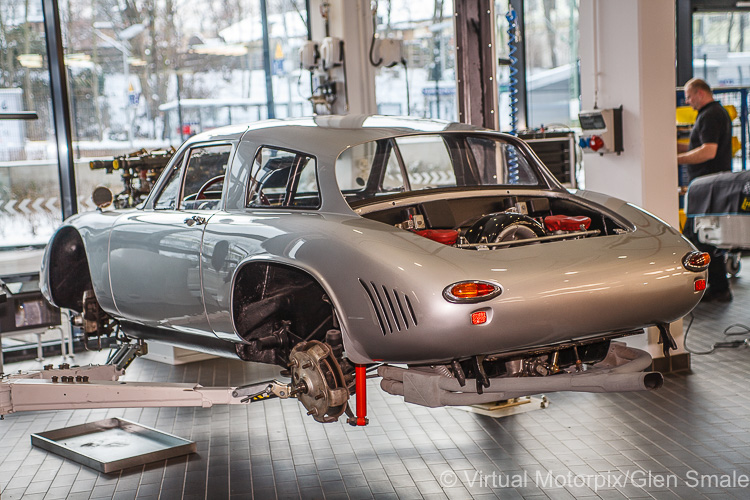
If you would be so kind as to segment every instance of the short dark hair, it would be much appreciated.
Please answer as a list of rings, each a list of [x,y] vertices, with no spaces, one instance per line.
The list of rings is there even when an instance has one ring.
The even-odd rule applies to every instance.
[[[698,78],[694,78],[685,83],[685,90],[689,87],[698,90],[702,90],[707,92],[712,93],[711,87],[703,80]]]

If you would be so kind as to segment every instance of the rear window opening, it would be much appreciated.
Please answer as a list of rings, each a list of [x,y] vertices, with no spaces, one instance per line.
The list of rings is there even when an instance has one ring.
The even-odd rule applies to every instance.
[[[350,205],[398,193],[412,193],[444,188],[494,186],[524,186],[549,187],[545,177],[533,160],[519,146],[492,135],[447,133],[416,135],[384,139],[354,146],[341,153],[336,162],[336,178],[342,193]]]
[[[336,162],[336,177],[342,193],[351,207],[363,217],[403,229],[444,244],[468,249],[481,250],[568,239],[611,235],[627,231],[627,227],[606,212],[572,200],[533,154],[520,142],[511,137],[495,134],[453,132],[449,133],[418,134],[385,139],[352,146],[340,154]]]

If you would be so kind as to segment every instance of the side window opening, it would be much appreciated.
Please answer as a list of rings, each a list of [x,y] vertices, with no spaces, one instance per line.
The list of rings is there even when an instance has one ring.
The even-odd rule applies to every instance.
[[[247,207],[301,207],[316,208],[320,206],[320,197],[316,174],[316,160],[312,157],[296,152],[265,147],[260,149],[256,155],[251,172],[251,177],[248,189]]]
[[[173,210],[177,208],[177,201],[179,197],[181,175],[182,169],[183,157],[182,155],[174,161],[168,175],[169,176],[164,187],[153,205],[155,209],[166,210]]]
[[[182,157],[177,160],[169,173],[169,178],[154,204],[154,208],[158,210],[214,210],[220,207],[224,177],[232,147],[228,144],[221,144],[195,147],[189,150],[186,164],[183,169]]]
[[[232,147],[226,144],[220,145],[196,147],[191,150],[187,161],[182,200],[179,209],[188,210],[216,210],[220,206],[225,174]]]
[[[336,173],[337,181],[342,192],[348,200],[359,199],[381,194],[404,191],[406,187],[394,142],[389,139],[357,145],[347,149],[338,157],[336,164]]]

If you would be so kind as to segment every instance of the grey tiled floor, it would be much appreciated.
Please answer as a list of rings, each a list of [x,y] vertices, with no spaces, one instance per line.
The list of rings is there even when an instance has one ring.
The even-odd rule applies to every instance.
[[[390,498],[660,498],[750,498],[750,349],[740,348],[692,358],[692,372],[667,376],[664,387],[651,393],[605,394],[551,394],[549,408],[497,420],[453,409],[425,409],[379,391],[376,380],[369,381],[369,427],[354,428],[342,423],[322,425],[312,420],[295,400],[275,400],[250,405],[211,408],[52,411],[10,415],[0,423],[0,499],[118,499],[323,498],[327,499]],[[196,441],[199,453],[106,476],[30,446],[29,434],[118,415]],[[176,367],[138,359],[129,370],[126,380],[197,381],[206,386],[236,385],[275,376],[275,368],[226,360],[212,360]],[[699,304],[688,342],[701,349],[722,338],[721,331],[731,323],[750,323],[750,259],[744,259],[745,270],[733,284],[735,301],[725,305]]]

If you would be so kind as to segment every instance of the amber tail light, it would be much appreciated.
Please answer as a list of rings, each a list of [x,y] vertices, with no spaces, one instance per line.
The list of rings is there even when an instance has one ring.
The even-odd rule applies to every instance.
[[[686,269],[691,271],[698,272],[705,270],[708,266],[711,259],[709,254],[705,252],[694,251],[685,255],[682,260],[683,265]]]
[[[502,293],[502,289],[498,284],[482,281],[464,281],[450,285],[444,289],[443,294],[444,298],[450,302],[459,303],[473,303],[488,300]]]

